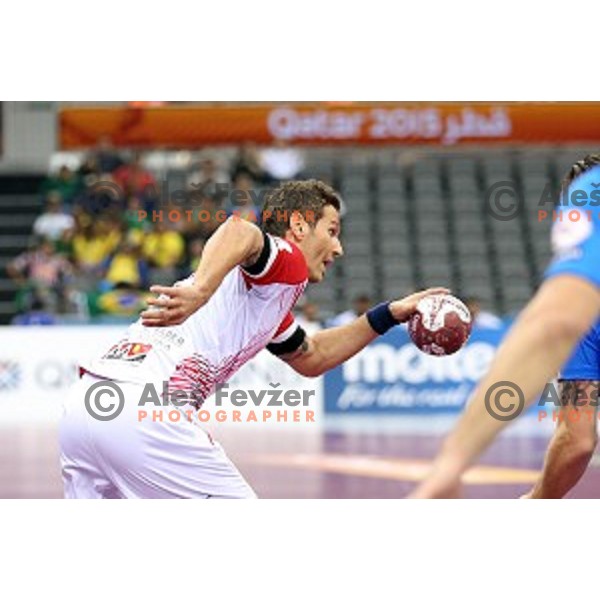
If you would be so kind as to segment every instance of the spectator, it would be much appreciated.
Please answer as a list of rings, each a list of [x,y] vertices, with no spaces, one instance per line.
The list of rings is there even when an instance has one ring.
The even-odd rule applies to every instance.
[[[253,193],[255,196],[257,191],[254,182],[250,176],[241,172],[235,179],[232,194],[232,207],[228,214],[234,214],[242,218],[256,223],[260,223],[260,210],[254,203]]]
[[[96,167],[98,173],[112,173],[124,164],[124,161],[114,148],[110,137],[105,135],[99,139],[97,149],[95,153],[91,158]]]
[[[145,220],[149,230],[151,230],[156,222],[163,221],[172,229],[184,235],[198,223],[198,215],[199,207],[202,202],[202,196],[198,197],[192,193],[189,198],[182,202],[175,199],[171,198],[161,203],[159,209],[153,212],[149,211]]]
[[[53,312],[59,312],[64,307],[65,291],[65,285],[72,272],[71,266],[65,257],[55,253],[53,243],[48,240],[42,240],[39,245],[13,259],[7,267],[7,273],[21,288],[18,294],[17,303],[22,310],[31,306],[34,297],[39,297],[46,307]]]
[[[40,192],[45,196],[52,192],[58,192],[65,203],[71,205],[82,190],[83,186],[79,175],[75,173],[67,166],[62,166],[57,175],[50,175],[41,185]]]
[[[105,314],[117,316],[137,316],[146,306],[146,301],[152,295],[138,289],[130,284],[126,283],[117,283],[113,289],[98,295],[93,300],[92,312],[96,314]]]
[[[121,217],[115,214],[110,214],[98,220],[98,228],[99,234],[105,238],[110,252],[115,251],[123,239],[123,232],[124,226]]]
[[[98,216],[109,214],[121,214],[125,207],[125,196],[123,190],[117,182],[112,174],[104,172],[97,175],[91,173],[85,180],[85,186],[78,198],[73,211],[80,210],[84,211],[94,218]]]
[[[273,180],[278,181],[283,181],[293,179],[300,177],[305,165],[303,153],[299,150],[289,146],[283,141],[277,141],[274,146],[263,150],[261,154],[261,165],[266,174]]]
[[[296,317],[297,322],[306,332],[309,336],[319,331],[323,328],[322,324],[319,318],[319,306],[315,303],[305,299],[300,308],[300,313]]]
[[[142,253],[145,258],[154,268],[151,277],[153,283],[172,283],[177,277],[177,266],[183,261],[185,250],[185,243],[182,235],[178,232],[168,228],[163,222],[157,222],[154,227],[154,230],[147,234],[144,239],[142,245]]]
[[[125,284],[130,288],[139,290],[148,286],[149,279],[148,274],[148,266],[145,260],[142,258],[140,248],[130,241],[126,240],[120,244],[117,250],[110,258],[106,260],[103,266],[106,274],[103,282],[100,287],[105,290],[112,289],[121,284]]]
[[[372,305],[372,300],[368,294],[360,294],[354,298],[352,309],[346,311],[341,313],[329,320],[326,324],[327,327],[334,327],[347,324],[366,313]]]
[[[54,246],[57,253],[62,255],[70,259],[73,257],[73,241],[76,229],[75,225],[74,227],[64,230],[60,238],[54,242]]]
[[[204,240],[200,239],[196,239],[191,242],[189,250],[190,258],[189,264],[188,271],[192,272],[196,271],[200,263],[204,248],[205,244]]]
[[[14,317],[11,322],[12,325],[27,326],[43,326],[54,325],[58,322],[56,316],[50,313],[45,309],[43,300],[39,296],[38,294],[34,293],[29,311],[25,312]]]
[[[230,183],[230,178],[226,171],[220,167],[215,158],[211,157],[205,157],[199,164],[199,168],[193,170],[187,178],[187,186],[193,188],[201,188],[208,193],[215,193],[217,184],[221,185]]]
[[[84,182],[89,178],[98,177],[100,173],[98,164],[95,156],[90,155],[84,159],[78,170],[78,175],[82,178]]]
[[[113,225],[108,224],[106,219],[99,219],[98,221],[85,225],[83,229],[74,235],[73,242],[73,250],[75,263],[80,271],[84,274],[92,274],[99,275],[102,265],[109,257],[119,244],[121,237],[115,230]]]
[[[127,202],[127,208],[124,214],[124,222],[128,237],[138,243],[142,243],[144,233],[148,230],[149,226],[148,220],[144,218],[140,218],[140,214],[143,217],[140,211],[144,211],[143,203],[139,197],[135,196],[131,196]]]
[[[121,189],[126,197],[133,195],[142,198],[155,198],[157,194],[156,180],[148,171],[143,168],[139,154],[134,156],[133,161],[118,168],[114,173],[114,179],[116,183]]]
[[[247,143],[240,147],[231,172],[232,180],[235,180],[239,174],[243,174],[247,175],[257,182],[261,183],[265,183],[269,182],[265,178],[265,173],[260,164],[260,157],[254,144]]]
[[[199,238],[206,241],[226,218],[226,212],[222,209],[220,200],[214,195],[202,194],[196,192],[194,199],[196,208],[192,211],[190,219],[182,218],[181,223],[185,226],[184,233],[185,237],[188,241]],[[196,194],[200,195],[199,199]]]
[[[56,192],[49,192],[47,199],[45,212],[38,216],[33,225],[33,230],[36,235],[41,238],[46,238],[55,243],[59,241],[63,237],[65,233],[74,228],[75,221],[72,215],[65,214],[62,209],[62,199],[60,193]]]
[[[10,277],[18,283],[22,285],[26,284],[30,282],[36,285],[51,287],[58,284],[61,277],[67,275],[70,271],[69,265],[65,258],[55,253],[52,241],[44,239],[32,250],[26,252],[18,256],[9,263],[7,270]]]
[[[479,298],[475,297],[470,297],[465,300],[465,304],[471,313],[473,325],[480,328],[491,329],[500,329],[503,325],[502,319],[490,312],[481,309],[481,302]]]

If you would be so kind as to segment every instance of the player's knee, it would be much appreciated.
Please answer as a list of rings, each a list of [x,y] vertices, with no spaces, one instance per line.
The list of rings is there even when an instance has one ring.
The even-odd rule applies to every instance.
[[[592,429],[588,428],[575,427],[572,425],[566,427],[567,431],[563,434],[566,438],[567,445],[570,449],[570,453],[574,461],[579,462],[585,462],[589,461],[593,454],[597,443],[597,435]]]

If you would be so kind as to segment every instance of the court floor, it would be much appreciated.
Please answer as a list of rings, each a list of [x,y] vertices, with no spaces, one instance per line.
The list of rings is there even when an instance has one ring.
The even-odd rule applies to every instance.
[[[424,475],[450,423],[429,418],[378,419],[328,419],[323,429],[281,430],[255,428],[251,431],[229,428],[217,432],[216,436],[261,498],[400,498],[405,496]],[[540,468],[551,429],[525,420],[498,440],[467,475],[464,496],[470,498],[516,498],[528,490],[535,479]],[[59,468],[56,428],[52,425],[25,429],[12,426],[0,427],[0,498],[62,498],[62,490]],[[593,460],[584,478],[570,496],[577,498],[600,498],[600,454]]]

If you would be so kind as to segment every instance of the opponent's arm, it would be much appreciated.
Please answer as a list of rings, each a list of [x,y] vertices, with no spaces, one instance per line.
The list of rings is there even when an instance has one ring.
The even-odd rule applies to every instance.
[[[264,242],[263,234],[257,226],[240,218],[231,217],[220,226],[206,244],[201,261],[195,274],[195,283],[191,286],[172,287],[152,286],[149,291],[168,297],[148,299],[150,308],[141,313],[142,324],[146,326],[170,326],[182,323],[209,300],[229,272],[238,265],[251,265],[257,260],[263,248]]]
[[[547,281],[522,313],[498,351],[490,370],[477,387],[463,415],[444,443],[442,450],[435,461],[431,473],[411,496],[417,498],[454,496],[462,474],[510,421],[501,421],[492,417],[485,407],[485,395],[496,382],[509,382],[521,389],[527,406],[531,404],[548,380],[552,378],[571,354],[580,338],[592,327],[600,313],[600,292],[596,286],[586,280],[569,275],[559,275]]]
[[[376,338],[379,334],[373,327],[365,314],[348,324],[317,332],[312,336],[306,338],[300,348],[294,352],[280,357],[287,362],[300,374],[310,377],[318,376],[351,358]],[[434,288],[413,294],[403,299],[391,302],[389,306],[389,315],[394,318],[389,324],[406,322],[415,311],[418,303],[425,296],[438,293],[448,293],[447,288]],[[387,318],[384,310],[383,317]]]

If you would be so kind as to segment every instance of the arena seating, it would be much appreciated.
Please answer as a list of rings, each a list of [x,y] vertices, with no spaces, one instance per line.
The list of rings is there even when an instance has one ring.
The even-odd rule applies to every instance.
[[[6,276],[5,268],[10,260],[27,249],[31,235],[33,222],[42,209],[44,200],[36,193],[43,178],[39,177],[19,176],[21,177],[3,177],[0,183],[0,324],[7,324],[16,311],[15,298],[17,289],[16,284]]]
[[[538,214],[540,199],[547,184],[556,192],[561,177],[574,161],[594,149],[474,149],[458,153],[443,149],[421,154],[417,148],[402,153],[398,148],[344,149],[312,148],[306,151],[306,176],[324,179],[341,191],[345,204],[342,239],[347,259],[337,262],[323,285],[309,287],[308,297],[320,304],[324,314],[345,310],[353,297],[360,293],[368,293],[376,300],[397,296],[425,286],[447,285],[459,296],[478,296],[488,308],[500,314],[510,314],[518,311],[535,290],[550,256],[550,237],[551,217],[539,222]],[[42,199],[29,192],[0,194],[0,319],[6,323],[13,313],[14,284],[7,278],[3,269],[10,258],[26,247],[33,219],[42,205]],[[514,182],[515,191],[523,200],[523,206],[514,219],[506,221],[495,220],[487,204],[486,191],[494,184],[503,181]],[[157,174],[157,179],[167,178],[170,189],[181,189],[187,174],[181,170],[169,168]]]

